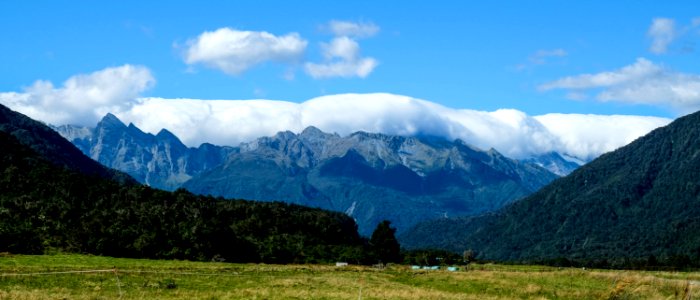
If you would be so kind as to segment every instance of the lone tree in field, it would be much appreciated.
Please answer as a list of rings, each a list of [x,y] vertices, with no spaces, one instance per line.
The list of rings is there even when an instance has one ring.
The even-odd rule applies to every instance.
[[[390,221],[384,220],[378,224],[371,237],[369,243],[372,255],[383,263],[395,262],[400,262],[401,257],[400,254],[400,246],[395,236],[396,229],[391,227]]]

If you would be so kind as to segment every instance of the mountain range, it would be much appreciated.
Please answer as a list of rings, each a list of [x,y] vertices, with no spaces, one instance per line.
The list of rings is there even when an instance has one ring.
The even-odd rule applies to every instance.
[[[197,148],[188,148],[172,133],[164,129],[155,135],[145,133],[132,124],[126,125],[115,116],[108,113],[97,125],[94,129],[85,127],[65,125],[52,128],[71,142],[86,155],[106,166],[127,173],[140,182],[154,187],[166,190],[175,190],[185,182],[201,172],[220,164],[234,149],[230,147],[215,146],[210,144],[203,144]]]
[[[475,217],[446,218],[424,222],[405,232],[400,239],[403,245],[410,248],[441,248],[460,252],[467,249],[475,250],[481,258],[498,260],[525,261],[562,258],[584,260],[602,260],[641,259],[653,261],[659,258],[700,261],[700,167],[700,112],[677,119],[667,126],[655,130],[624,147],[601,156],[565,177],[554,181],[533,194],[495,212]]]
[[[181,187],[198,194],[266,201],[281,201],[344,212],[356,219],[362,234],[368,234],[381,220],[390,219],[400,232],[421,221],[442,217],[473,215],[495,210],[538,189],[558,177],[547,169],[565,174],[578,166],[553,153],[522,161],[507,158],[493,149],[485,151],[472,147],[459,140],[451,141],[429,136],[408,137],[358,132],[343,137],[310,127],[298,134],[287,131],[232,147],[204,144],[197,148],[187,148],[176,136],[164,129],[156,135],[145,133],[132,124],[126,125],[109,113],[93,128],[62,126],[54,128],[89,156],[107,166],[126,172],[141,182],[159,188],[173,190]]]
[[[0,105],[0,238],[0,250],[16,253],[41,253],[47,249],[117,256],[271,262],[331,261],[338,258],[368,262],[367,242],[359,236],[352,212],[340,213],[277,202],[230,200],[194,195],[182,189],[175,192],[162,191],[138,184],[126,174],[103,167],[44,125]],[[480,259],[523,262],[592,261],[598,266],[631,267],[630,261],[642,262],[642,266],[700,266],[700,128],[699,112],[678,119],[666,127],[657,129],[626,146],[606,154],[520,200],[511,201],[502,208],[475,216],[427,220],[404,231],[400,238],[405,248],[441,248],[456,252],[471,250]],[[217,174],[225,181],[238,176],[226,170],[252,164],[263,177],[279,184],[279,177],[294,181],[296,175],[315,173],[327,181],[339,177],[352,183],[410,194],[441,190],[457,181],[462,185],[471,180],[483,186],[512,184],[518,172],[543,172],[539,166],[504,158],[495,151],[479,151],[459,141],[450,142],[428,137],[398,137],[358,132],[344,138],[309,128],[300,134],[284,132],[233,148],[221,165],[202,171],[185,184]],[[440,184],[435,187],[430,183],[434,174],[439,174]],[[469,170],[494,176],[469,177]],[[266,177],[274,168],[288,172]],[[527,185],[522,179],[519,183],[524,189]]]

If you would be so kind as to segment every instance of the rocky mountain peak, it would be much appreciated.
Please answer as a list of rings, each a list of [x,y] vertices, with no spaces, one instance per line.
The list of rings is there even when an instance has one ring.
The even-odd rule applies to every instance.
[[[156,134],[156,138],[160,140],[170,141],[174,142],[181,143],[181,142],[178,137],[177,137],[171,132],[166,129],[162,129]]]
[[[94,128],[67,126],[54,127],[62,136],[73,143],[85,154],[105,165],[125,172],[141,182],[160,189],[172,190],[179,187],[193,176],[204,170],[220,164],[234,148],[209,145],[198,148],[188,148],[170,131],[163,129],[156,135],[144,132],[132,123],[127,126],[113,114],[107,114]]]
[[[118,118],[114,115],[110,113],[106,115],[98,122],[97,127],[112,128],[127,128],[127,126]]]
[[[330,134],[328,134],[313,126],[310,126],[306,128],[300,133],[300,137],[325,137]]]

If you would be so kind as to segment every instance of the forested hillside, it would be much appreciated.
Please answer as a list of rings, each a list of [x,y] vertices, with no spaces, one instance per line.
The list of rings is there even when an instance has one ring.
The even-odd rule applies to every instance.
[[[557,180],[532,195],[514,203],[499,212],[474,218],[446,219],[424,223],[404,234],[401,240],[410,247],[438,247],[460,252],[467,249],[476,250],[481,258],[501,260],[542,260],[562,258],[585,261],[618,261],[627,259],[646,260],[682,260],[700,265],[700,156],[700,112],[678,119],[666,127],[660,128],[624,147],[600,157],[567,176]]]
[[[227,261],[288,263],[295,262],[346,260],[353,261],[366,260],[366,240],[359,236],[356,223],[345,214],[274,202],[255,202],[196,196],[183,190],[166,192],[135,184],[129,177],[121,181],[131,182],[126,184],[115,181],[104,174],[122,174],[94,167],[97,163],[84,156],[69,143],[43,125],[2,107],[3,113],[0,125],[0,221],[0,252],[25,253],[40,253],[53,250],[124,257],[169,258],[200,260],[222,259]],[[83,161],[90,162],[85,165],[70,163]],[[84,170],[98,170],[85,175]],[[18,119],[23,127],[14,124]],[[70,151],[64,154],[55,151]]]

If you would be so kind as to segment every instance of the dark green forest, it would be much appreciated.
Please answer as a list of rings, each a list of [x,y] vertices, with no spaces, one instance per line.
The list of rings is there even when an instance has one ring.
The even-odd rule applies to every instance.
[[[346,214],[278,202],[258,202],[198,196],[183,190],[168,192],[137,184],[127,175],[103,167],[86,157],[65,140],[42,124],[0,106],[0,252],[35,254],[51,252],[70,252],[121,257],[279,263],[348,261],[354,263],[372,263],[378,260],[373,254],[377,252],[367,239],[359,236],[355,221]]]
[[[417,226],[399,238],[405,246],[422,248],[427,247],[446,249],[459,253],[472,248],[480,259],[521,262],[545,262],[553,264],[629,267],[638,267],[662,265],[700,267],[700,112],[678,119],[666,127],[660,128],[624,147],[600,157],[563,178],[557,180],[532,195],[520,200],[497,212],[479,217],[435,220]]]

